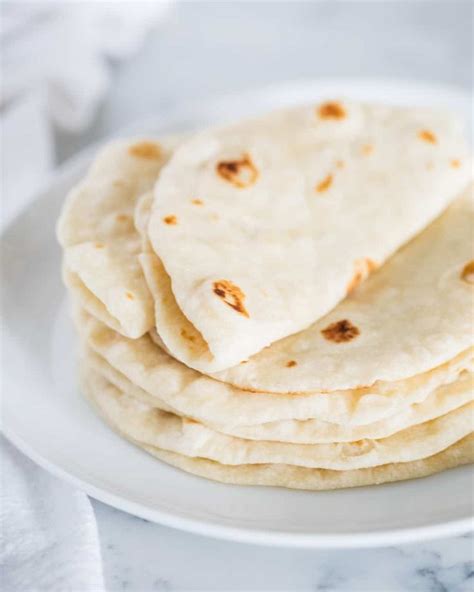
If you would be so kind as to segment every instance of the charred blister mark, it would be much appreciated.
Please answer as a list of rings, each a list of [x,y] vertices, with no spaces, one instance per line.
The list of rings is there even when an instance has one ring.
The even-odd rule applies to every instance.
[[[296,366],[297,364],[298,363],[294,360],[288,360],[285,365],[287,368],[291,368]]]
[[[161,158],[162,152],[161,148],[157,143],[149,141],[143,141],[133,145],[129,147],[129,152],[132,156],[149,160],[156,160]]]
[[[194,205],[200,206],[204,205],[204,203],[201,199],[195,198],[196,199],[192,199],[191,202]]]
[[[315,189],[317,193],[322,193],[326,191],[332,186],[333,182],[333,176],[332,174],[328,174],[325,178],[320,181],[316,186]]]
[[[322,104],[317,107],[317,113],[319,118],[327,120],[329,119],[334,120],[340,120],[346,118],[347,114],[345,108],[341,103],[333,101],[329,101]]]
[[[359,286],[361,282],[365,280],[373,271],[377,269],[378,265],[376,262],[369,258],[361,258],[354,261],[354,272],[352,277],[346,288],[347,294],[351,293],[354,290]]]
[[[129,300],[134,300],[135,298],[134,294],[132,292],[128,291],[125,293],[125,297]]]
[[[470,260],[463,268],[461,274],[461,279],[466,283],[474,285],[474,260]]]
[[[245,299],[245,295],[241,289],[230,281],[228,280],[220,280],[213,283],[213,292],[229,306],[244,316],[248,318],[249,314],[245,308],[243,303]]]
[[[450,162],[450,166],[453,168],[460,168],[461,166],[461,161],[458,159],[452,159]]]
[[[191,418],[187,417],[183,417],[182,420],[183,424],[188,425],[198,425],[199,423],[199,422]]]
[[[435,144],[438,142],[437,137],[432,131],[425,129],[418,131],[418,138],[426,142],[431,144]]]
[[[216,172],[221,178],[239,188],[247,188],[253,185],[258,180],[258,171],[249,154],[243,154],[241,158],[236,160],[221,161],[216,164]]]
[[[352,340],[357,337],[360,333],[359,329],[355,326],[348,320],[344,319],[331,324],[323,330],[321,332],[324,337],[329,341],[332,341],[336,343],[341,343],[348,342]]]
[[[163,218],[163,222],[168,225],[177,225],[178,221],[176,216],[174,215],[168,215]]]

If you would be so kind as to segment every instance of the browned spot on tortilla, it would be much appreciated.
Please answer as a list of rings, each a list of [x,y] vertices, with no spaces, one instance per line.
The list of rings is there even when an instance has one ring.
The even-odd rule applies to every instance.
[[[286,367],[289,368],[293,367],[297,365],[297,362],[294,360],[290,360],[286,363]]]
[[[336,167],[341,169],[345,167],[345,162],[342,160],[337,160],[335,164],[336,164]]]
[[[258,177],[258,171],[251,159],[249,154],[243,154],[239,160],[223,161],[217,163],[216,168],[217,174],[225,180],[239,188],[246,188],[254,184]]]
[[[120,222],[124,222],[130,220],[130,216],[129,216],[125,214],[119,214],[116,216],[116,220]]]
[[[373,153],[374,151],[374,146],[370,144],[364,144],[361,148],[361,152],[362,154],[367,156]]]
[[[133,293],[132,293],[128,291],[127,291],[125,295],[128,300],[134,300],[135,297],[134,297]]]
[[[455,159],[451,160],[450,164],[452,168],[460,168],[461,166],[461,161],[458,159]]]
[[[166,224],[171,225],[176,225],[177,223],[177,217],[174,215],[168,215],[163,218],[163,220]]]
[[[160,158],[162,153],[160,148],[158,144],[150,141],[145,141],[132,145],[129,149],[129,153],[133,156],[150,160],[155,160]]]
[[[188,424],[198,424],[199,422],[193,419],[185,417],[182,418],[183,423]]]
[[[194,342],[195,340],[195,335],[193,335],[190,333],[184,328],[182,328],[180,332],[181,336],[185,339],[191,342]]]
[[[317,110],[318,114],[321,119],[334,119],[339,120],[345,118],[347,114],[345,109],[340,103],[336,102],[327,102],[320,105]]]
[[[341,343],[350,341],[359,335],[360,333],[359,329],[355,326],[348,320],[344,319],[331,324],[321,332],[326,339],[333,342],[337,343]]]
[[[362,258],[354,260],[354,273],[352,278],[348,284],[346,290],[348,294],[351,292],[376,269],[378,266],[376,262],[369,258]]]
[[[329,189],[333,182],[333,176],[332,174],[328,174],[325,178],[316,185],[316,191],[319,192],[323,192]]]
[[[96,249],[102,249],[106,246],[104,244],[100,242],[96,242],[94,246],[95,246]]]
[[[204,202],[200,199],[192,199],[191,202],[192,204],[197,205],[203,205]]]
[[[472,284],[474,284],[474,260],[470,260],[464,267],[461,273],[461,279],[467,283]]]
[[[245,299],[245,295],[240,288],[228,280],[220,280],[213,283],[213,291],[218,296],[229,306],[244,316],[248,318],[249,315],[243,304]]]
[[[419,139],[432,144],[436,144],[437,142],[437,138],[435,134],[429,130],[425,130],[418,131],[418,135]]]

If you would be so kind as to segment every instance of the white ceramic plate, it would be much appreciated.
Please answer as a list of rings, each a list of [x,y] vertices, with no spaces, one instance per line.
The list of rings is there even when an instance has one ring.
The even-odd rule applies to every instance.
[[[48,190],[10,224],[3,235],[3,425],[7,437],[36,462],[56,475],[69,481],[101,501],[149,520],[207,535],[254,543],[318,547],[347,547],[384,545],[457,534],[471,528],[473,482],[471,469],[463,467],[428,478],[403,483],[333,492],[312,493],[270,488],[227,486],[192,476],[159,462],[120,438],[103,425],[83,400],[76,386],[74,363],[76,343],[68,318],[64,291],[60,279],[60,252],[55,240],[54,227],[64,196],[69,188],[82,174],[90,159],[90,151],[77,157],[60,170]],[[275,107],[337,95],[342,95],[402,103],[443,104],[470,116],[470,99],[455,89],[395,81],[321,80],[313,83],[298,83],[222,99],[205,105],[188,105],[166,115],[166,121],[155,120],[136,127],[134,131],[160,133],[208,124]]]

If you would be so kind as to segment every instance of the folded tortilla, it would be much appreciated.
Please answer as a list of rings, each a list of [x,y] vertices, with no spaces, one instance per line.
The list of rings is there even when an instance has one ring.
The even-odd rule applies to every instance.
[[[201,372],[214,372],[233,367],[274,342],[303,330],[326,314],[387,258],[436,218],[467,183],[471,172],[468,154],[459,123],[448,114],[425,110],[335,101],[270,114],[260,118],[197,134],[176,149],[156,184],[147,236],[158,259],[144,259],[146,275],[155,274],[153,297],[166,302],[167,311],[157,321],[157,331],[166,348],[175,357]],[[189,346],[189,335],[199,347]]]
[[[134,224],[135,207],[138,199],[143,193],[151,190],[161,169],[180,140],[178,137],[168,137],[160,141],[145,139],[115,141],[101,150],[84,179],[69,194],[62,211],[57,227],[58,239],[64,250],[63,265],[63,277],[67,286],[81,302],[82,306],[115,330],[130,338],[140,337],[154,326],[154,306],[137,257],[141,247],[141,241]]]

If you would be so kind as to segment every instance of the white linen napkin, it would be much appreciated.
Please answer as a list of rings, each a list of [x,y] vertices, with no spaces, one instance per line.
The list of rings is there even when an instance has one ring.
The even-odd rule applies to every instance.
[[[33,89],[42,89],[46,108],[53,122],[68,131],[79,131],[89,124],[111,83],[111,61],[123,60],[135,52],[141,46],[146,35],[164,15],[169,4],[168,0],[152,2],[66,2],[11,2],[3,6],[0,33],[2,49],[2,88],[1,107]]]
[[[41,189],[48,179],[53,169],[54,153],[52,138],[49,124],[43,110],[43,99],[41,91],[36,91],[18,99],[13,105],[3,111],[0,121],[0,135],[2,139],[1,161],[2,181],[2,204],[0,222],[0,227],[4,227]]]
[[[1,436],[0,443],[0,457],[2,477],[0,520],[1,524],[0,541],[1,589],[7,592],[101,592],[104,588],[104,583],[97,526],[92,506],[87,496],[62,481],[51,476],[27,458]]]

